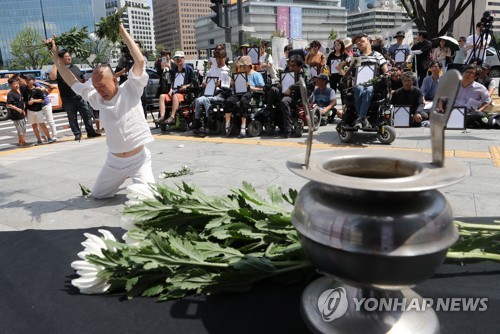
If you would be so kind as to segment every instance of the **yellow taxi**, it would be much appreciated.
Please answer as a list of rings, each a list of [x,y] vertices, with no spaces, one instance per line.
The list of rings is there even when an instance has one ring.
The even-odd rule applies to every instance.
[[[54,111],[62,110],[62,102],[57,85],[51,84],[45,81],[40,80],[36,80],[36,82],[43,86],[49,93],[49,97]],[[10,90],[10,86],[9,86],[7,78],[0,78],[0,121],[9,119],[9,111],[6,107],[6,103],[7,95]]]

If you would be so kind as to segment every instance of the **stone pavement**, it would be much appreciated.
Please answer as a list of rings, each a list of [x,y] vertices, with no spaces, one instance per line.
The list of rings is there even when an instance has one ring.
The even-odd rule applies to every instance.
[[[82,197],[79,183],[91,188],[107,152],[104,137],[78,142],[68,140],[54,144],[0,152],[0,231],[31,229],[71,229],[101,226],[122,226],[127,218],[121,214],[126,198],[126,187],[132,182],[128,181],[113,199],[97,200]],[[152,154],[154,174],[177,171],[185,164],[193,170],[192,174],[175,178],[157,180],[169,184],[184,182],[196,184],[209,194],[229,194],[229,189],[238,187],[247,180],[262,192],[270,185],[278,185],[284,190],[291,188],[299,189],[308,181],[291,173],[286,166],[286,161],[292,156],[305,154],[305,137],[285,140],[273,137],[238,139],[214,137],[200,138],[181,133],[162,134],[150,124],[156,141],[148,146]],[[448,130],[446,134],[446,155],[455,157],[468,166],[471,175],[461,183],[441,189],[451,203],[456,217],[500,217],[500,132],[493,130],[467,130],[467,132]],[[399,150],[430,152],[430,128],[397,129],[398,137],[390,146],[380,144],[374,137],[366,134],[359,134],[360,142],[350,145],[340,144],[334,125],[328,125],[315,132],[313,150],[334,150],[356,147],[362,149],[382,148],[392,150],[396,156]]]

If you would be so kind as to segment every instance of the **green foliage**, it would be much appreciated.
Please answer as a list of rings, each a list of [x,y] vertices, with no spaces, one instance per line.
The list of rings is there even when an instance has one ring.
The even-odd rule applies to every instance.
[[[31,69],[40,69],[43,65],[48,64],[50,60],[50,56],[47,49],[45,47],[41,47],[34,49],[30,46],[41,42],[43,38],[36,30],[30,27],[26,27],[15,36],[11,44],[11,52],[13,59],[10,68],[14,70]]]
[[[104,258],[88,255],[87,260],[106,268],[98,274],[112,283],[112,290],[124,290],[128,298],[139,296],[158,296],[159,300],[178,298],[195,293],[208,294],[223,291],[246,291],[257,281],[271,278],[286,282],[300,280],[314,274],[314,270],[303,254],[297,234],[290,221],[290,209],[297,195],[296,191],[291,190],[285,195],[277,188],[272,187],[267,190],[267,198],[262,197],[249,183],[244,183],[242,188],[234,190],[227,196],[208,196],[199,189],[184,183],[176,188],[156,185],[156,199],[145,200],[140,204],[127,207],[125,213],[134,216],[138,229],[129,232],[129,237],[140,242],[138,246],[131,246],[110,241],[118,251],[103,250]]]
[[[127,298],[156,296],[160,300],[180,298],[193,294],[210,294],[225,291],[248,291],[255,282],[271,279],[284,284],[309,279],[316,271],[304,255],[297,232],[291,222],[291,209],[297,199],[298,191],[290,189],[286,195],[278,187],[267,188],[267,196],[262,196],[250,183],[244,183],[241,188],[233,190],[226,196],[211,196],[204,193],[197,187],[183,183],[174,187],[154,185],[155,197],[125,208],[125,214],[133,216],[137,229],[127,232],[127,237],[135,243],[126,244],[104,239],[108,247],[102,250],[103,258],[93,254],[86,257],[87,261],[103,267],[98,276],[106,279],[111,285],[111,292],[124,291]],[[461,261],[486,259],[500,261],[500,224],[481,225],[456,222],[460,232],[461,240],[449,249],[448,259]]]
[[[332,28],[328,37],[328,39],[332,40],[336,40],[338,37],[338,33]]]
[[[87,26],[79,29],[75,26],[68,31],[55,38],[54,40],[57,46],[61,48],[66,49],[72,54],[76,57],[81,58],[89,52],[87,43],[88,35]]]
[[[95,32],[97,37],[104,38],[108,39],[111,43],[115,44],[119,42],[120,40],[119,28],[121,23],[122,16],[128,6],[124,6],[113,14],[106,17],[101,18],[101,20],[96,24],[97,28]]]

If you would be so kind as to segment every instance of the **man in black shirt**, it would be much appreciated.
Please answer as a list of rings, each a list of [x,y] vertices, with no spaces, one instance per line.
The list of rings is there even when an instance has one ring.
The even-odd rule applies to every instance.
[[[49,78],[57,82],[64,110],[67,112],[68,119],[70,127],[77,141],[81,140],[81,131],[77,117],[77,112],[79,112],[83,120],[88,138],[102,136],[94,130],[90,111],[86,102],[72,90],[68,84],[63,79],[60,75],[55,64],[49,74]],[[61,58],[63,64],[78,78],[83,82],[83,76],[79,68],[71,63],[73,59],[67,50],[61,50],[58,54],[59,58]]]
[[[395,106],[410,106],[411,121],[410,125],[416,127],[420,126],[421,122],[428,119],[428,115],[423,109],[424,105],[424,101],[422,92],[418,87],[413,86],[414,78],[414,74],[411,72],[404,72],[401,77],[403,83],[403,87],[398,89],[394,92],[392,96],[391,103]]]
[[[422,52],[415,56],[417,64],[416,69],[418,76],[418,84],[420,88],[423,80],[426,76],[431,63],[430,55],[432,50],[432,43],[428,39],[428,33],[425,31],[419,31],[417,37],[417,43],[412,46],[411,51],[418,51]]]

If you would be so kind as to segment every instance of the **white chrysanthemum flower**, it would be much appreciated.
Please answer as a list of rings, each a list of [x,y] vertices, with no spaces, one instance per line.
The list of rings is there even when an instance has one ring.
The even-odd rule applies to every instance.
[[[143,201],[147,199],[153,199],[157,193],[150,185],[140,184],[133,184],[127,187],[128,192],[127,197],[128,201],[124,204],[128,206],[139,204]]]
[[[86,256],[92,254],[103,258],[102,249],[107,249],[115,251],[116,249],[107,245],[101,237],[88,233],[83,234],[88,238],[82,244],[85,248],[82,252],[78,253],[78,257],[82,259],[71,263],[72,268],[75,269],[80,277],[71,281],[72,285],[78,288],[82,294],[101,294],[106,292],[110,288],[110,284],[103,278],[97,276],[98,272],[104,269],[103,266],[94,264],[87,261]],[[100,229],[98,231],[103,235],[104,239],[109,240],[116,241],[112,233],[106,230]]]
[[[139,245],[141,241],[133,238],[127,232],[123,234],[122,239],[126,244],[130,246],[134,246],[134,247]]]

